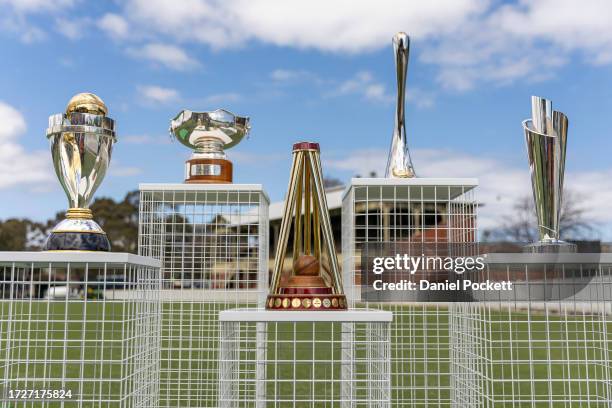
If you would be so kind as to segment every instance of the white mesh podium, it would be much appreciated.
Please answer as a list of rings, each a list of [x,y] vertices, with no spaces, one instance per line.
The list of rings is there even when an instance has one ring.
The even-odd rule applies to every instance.
[[[261,185],[225,184],[140,184],[139,253],[162,260],[162,307],[163,313],[160,400],[161,407],[217,407],[218,365],[218,313],[228,308],[255,308],[265,302],[268,282],[268,210],[269,200]]]
[[[220,331],[219,376],[219,406],[224,408],[235,407],[313,408],[318,407],[390,407],[390,325],[393,317],[391,312],[374,310],[324,311],[300,311],[242,310],[225,310],[219,314]],[[256,341],[252,341],[252,333],[256,333]]]
[[[564,254],[496,253],[486,255],[486,268],[481,279],[504,279],[505,275],[515,281],[515,290],[502,298],[480,302],[454,304],[450,328],[455,334],[452,341],[454,404],[458,407],[540,407],[545,408],[568,407],[612,407],[612,254]]]
[[[356,307],[378,308],[393,311],[394,319],[391,328],[392,407],[451,407],[451,390],[449,316],[448,304],[434,303],[385,303],[361,302],[360,290],[361,254],[364,246],[372,243],[401,245],[418,243],[439,245],[474,242],[476,238],[477,205],[475,191],[479,181],[472,178],[416,178],[408,179],[354,178],[344,195],[342,213],[342,244],[344,287],[350,304]]]
[[[160,350],[160,314],[159,303],[160,281],[158,260],[124,253],[78,252],[0,252],[0,392],[0,407],[112,407],[158,407],[159,354]],[[16,390],[24,390],[27,394],[17,394]],[[40,390],[50,390],[45,396]]]

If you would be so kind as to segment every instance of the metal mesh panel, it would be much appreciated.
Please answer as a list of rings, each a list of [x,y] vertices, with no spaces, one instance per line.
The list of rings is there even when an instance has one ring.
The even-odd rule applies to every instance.
[[[221,321],[220,388],[219,407],[272,407],[276,408],[353,407],[389,407],[390,399],[389,351],[390,343],[389,322],[270,321],[257,323],[250,321]],[[299,312],[318,320],[314,315],[332,312]],[[253,332],[257,332],[258,341],[253,343],[250,339]]]
[[[100,407],[157,407],[160,340],[159,288],[159,267],[120,260],[117,255],[127,258],[125,254],[79,254],[80,259],[95,258],[90,261],[72,260],[64,253],[0,253],[0,367],[1,407],[95,406]],[[26,390],[25,394],[15,390]]]
[[[560,301],[546,301],[536,298],[539,287],[534,277],[543,269],[541,264],[495,264],[496,270],[506,269],[508,274],[522,271],[527,280],[523,282],[523,293],[529,294],[528,299],[512,302],[504,301],[453,305],[451,329],[455,334],[452,346],[453,361],[454,401],[456,407],[612,407],[612,343],[609,337],[612,326],[612,282],[610,278],[612,264],[582,266],[566,280],[573,281],[589,276],[590,282],[573,297]]]
[[[391,328],[391,371],[392,407],[451,407],[451,386],[450,363],[449,309],[447,304],[368,303],[360,301],[360,289],[361,251],[364,244],[375,242],[395,244],[430,243],[442,246],[446,243],[474,242],[476,238],[476,214],[477,206],[474,191],[477,182],[473,179],[417,179],[400,180],[378,179],[354,179],[343,200],[342,218],[343,222],[342,244],[344,285],[350,304],[356,307],[379,308],[392,311],[394,318]]]
[[[167,185],[140,185],[139,253],[162,260],[162,339],[160,401],[161,407],[217,407],[219,327],[217,318],[219,312],[228,308],[242,307],[253,308],[264,303],[268,285],[268,199],[260,185],[200,185],[171,184]],[[255,331],[251,340],[255,342]]]

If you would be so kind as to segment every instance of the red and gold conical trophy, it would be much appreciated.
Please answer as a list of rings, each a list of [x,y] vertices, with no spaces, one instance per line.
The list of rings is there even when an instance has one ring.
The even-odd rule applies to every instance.
[[[293,145],[293,160],[289,184],[280,231],[273,272],[270,293],[267,299],[266,308],[276,310],[343,310],[348,308],[343,289],[339,266],[335,250],[331,224],[323,183],[318,143],[300,142]],[[291,273],[283,277],[283,267],[292,226],[293,226],[293,256]],[[321,255],[326,254],[326,263]]]

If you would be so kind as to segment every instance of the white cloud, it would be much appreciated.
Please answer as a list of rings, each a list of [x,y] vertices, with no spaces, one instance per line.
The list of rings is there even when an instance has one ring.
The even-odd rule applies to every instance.
[[[390,47],[390,40],[395,31],[406,30],[414,40],[412,53],[425,62],[437,66],[437,79],[443,87],[464,92],[480,84],[506,85],[518,80],[539,81],[553,77],[558,69],[573,59],[576,53],[583,56],[588,64],[612,64],[612,2],[605,0],[549,0],[533,1],[521,0],[511,3],[488,0],[435,0],[424,2],[407,2],[403,0],[388,0],[376,6],[366,1],[337,0],[332,2],[325,0],[293,1],[280,2],[273,0],[185,0],[180,8],[171,0],[129,0],[124,7],[123,16],[141,35],[173,41],[204,43],[214,48],[241,47],[252,41],[286,47],[315,49],[329,52],[356,53]],[[279,71],[271,79],[278,80],[295,80],[301,71]],[[371,85],[367,93],[374,99],[384,98],[385,93],[379,86]]]
[[[143,102],[151,104],[165,104],[178,101],[181,98],[177,90],[154,85],[149,85],[147,86],[140,86],[137,88],[140,95],[144,100]]]
[[[74,4],[75,0],[0,0],[0,6],[5,5],[20,13],[38,13],[42,12],[59,10],[59,9],[71,6]]]
[[[446,150],[424,149],[416,149],[411,152],[414,165],[419,177],[474,177],[479,179],[477,198],[484,206],[479,209],[478,224],[480,230],[499,226],[500,216],[512,214],[514,205],[518,199],[531,195],[531,183],[527,164],[523,167],[513,166],[498,159],[476,156],[461,152]],[[565,188],[574,191],[584,197],[588,197],[585,207],[588,217],[602,225],[612,225],[612,214],[609,210],[609,204],[612,200],[612,168],[600,171],[578,172],[565,172]],[[373,170],[379,175],[383,175],[387,156],[387,151],[380,149],[365,149],[343,153],[340,157],[325,158],[324,166],[329,169],[334,169],[347,172],[351,175],[359,174],[366,177]]]
[[[499,27],[505,31],[519,38],[530,40],[546,40],[564,50],[579,49],[585,51],[590,57],[600,62],[612,62],[612,60],[608,60],[609,54],[612,49],[612,2],[605,0],[591,0],[578,2],[571,0],[540,0],[538,1],[524,1],[512,6],[501,7],[490,19]]]
[[[180,71],[190,70],[200,65],[199,63],[188,55],[183,49],[177,46],[173,45],[158,43],[150,43],[138,48],[130,48],[127,50],[127,54],[135,58],[143,58],[155,64],[158,64],[168,68]]]
[[[56,28],[60,33],[66,37],[71,40],[76,40],[82,38],[86,31],[89,21],[88,19],[74,19],[58,18],[56,21]]]
[[[440,69],[438,78],[441,84],[451,89],[464,90],[471,88],[482,82],[504,85],[522,79],[533,81],[544,80],[554,76],[558,68],[568,63],[575,53],[582,54],[587,63],[598,64],[612,63],[612,2],[595,0],[579,2],[568,0],[543,0],[539,1],[521,1],[492,8],[487,12],[472,18],[452,35],[441,38],[425,49],[422,56],[424,61],[438,65]]]
[[[187,0],[178,8],[174,2],[162,0],[130,0],[125,9],[125,15],[137,22],[142,28],[160,34],[170,35],[182,40],[191,40],[208,44],[215,48],[240,45],[251,39],[282,46],[323,49],[329,51],[355,52],[367,49],[379,48],[381,43],[387,44],[395,29],[409,26],[412,34],[421,37],[445,32],[459,24],[470,15],[482,9],[487,2],[483,0],[434,0],[426,2],[413,2],[408,5],[402,0],[389,0],[379,6],[373,7],[371,3],[362,1],[340,0],[333,1],[319,0],[279,2],[274,0]]]
[[[417,87],[413,86],[407,86],[406,95],[407,104],[408,103],[415,106],[420,109],[424,109],[433,107],[435,103],[435,97],[433,93],[429,92]]]
[[[32,14],[41,14],[45,13],[52,14],[57,14],[64,10],[69,8],[74,5],[74,0],[0,0],[0,30],[16,36],[23,43],[30,44],[44,40],[47,36],[46,32],[36,24],[29,20],[28,16]]]
[[[23,117],[19,111],[13,107],[5,103],[0,101],[0,143],[6,143],[14,141],[18,136],[25,132],[26,128],[26,123]]]
[[[278,82],[294,82],[306,80],[313,80],[317,81],[319,80],[317,76],[311,72],[306,70],[277,69],[271,72],[270,77],[273,81]]]
[[[39,28],[29,23],[25,17],[18,14],[6,13],[3,17],[0,13],[0,31],[2,31],[14,35],[19,38],[20,41],[26,44],[30,44],[44,40],[46,37],[46,33]]]
[[[390,103],[393,99],[393,97],[387,93],[385,85],[375,80],[370,72],[366,71],[362,71],[357,73],[352,77],[340,83],[337,87],[327,94],[327,96],[357,95],[361,95],[364,99],[377,102]]]
[[[324,95],[328,97],[334,97],[346,95],[359,95],[367,101],[389,104],[395,101],[396,95],[392,95],[384,84],[376,80],[370,72],[366,71],[362,71],[357,73],[352,77],[342,82],[329,92]],[[434,95],[419,88],[407,86],[406,95],[406,100],[409,104],[413,104],[418,108],[429,108],[433,106],[435,102]]]
[[[121,39],[127,37],[129,29],[128,22],[121,16],[116,14],[108,13],[100,18],[97,23],[98,27],[112,37],[116,39]]]
[[[379,83],[371,84],[364,87],[363,93],[366,99],[371,100],[385,102],[391,102],[394,98],[389,94],[387,92],[384,85]]]
[[[26,150],[19,142],[19,138],[26,132],[26,123],[21,113],[16,109],[7,103],[0,101],[0,189],[27,186],[34,189],[45,183],[50,183],[53,179],[50,156],[48,152],[39,150],[34,151]]]
[[[556,69],[565,64],[569,57],[552,43],[547,46],[535,45],[534,40],[519,38],[501,29],[492,17],[473,21],[461,28],[453,35],[433,41],[424,48],[420,54],[421,61],[438,66],[437,78],[440,84],[449,89],[460,91],[468,90],[480,83],[491,83],[497,85],[506,85],[520,79],[531,81],[539,81],[554,76]]]
[[[20,39],[23,43],[28,44],[36,43],[46,39],[47,35],[44,31],[36,27],[28,27],[22,26],[19,36]]]
[[[567,187],[586,199],[586,204],[590,208],[589,215],[597,220],[610,220],[612,216],[610,212],[610,204],[612,201],[612,169],[607,170],[570,173],[565,175],[565,179]]]

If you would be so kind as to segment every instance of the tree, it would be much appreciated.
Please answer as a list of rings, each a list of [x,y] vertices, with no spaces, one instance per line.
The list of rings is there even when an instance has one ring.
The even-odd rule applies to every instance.
[[[136,253],[138,244],[138,225],[139,191],[132,191],[127,193],[122,201],[116,203],[113,199],[104,197],[95,199],[90,207],[94,215],[95,220],[107,234],[111,244],[111,249],[116,252],[125,252]],[[48,220],[43,224],[24,219],[22,220],[10,219],[0,223],[0,250],[14,250],[18,251],[29,250],[41,250],[52,228],[65,218],[65,211],[57,212],[54,218]]]
[[[336,178],[330,177],[324,177],[323,182],[324,188],[326,189],[341,186],[345,185],[342,181]]]
[[[111,243],[112,250],[118,252],[123,252],[136,253],[138,248],[138,223],[139,195],[138,191],[128,192],[122,201],[117,203],[111,199],[107,198],[101,198],[94,201],[91,206],[92,211],[96,219],[107,234]]]
[[[371,178],[377,178],[378,176],[376,171],[373,170],[369,172],[368,177]],[[361,178],[362,177],[361,174],[357,174],[353,177],[357,178]]]
[[[512,214],[503,216],[500,226],[484,233],[487,238],[506,240],[518,242],[534,242],[539,240],[536,213],[534,202],[532,196],[525,196],[518,199],[514,205]],[[588,219],[588,208],[585,207],[585,201],[583,197],[568,189],[564,195],[561,209],[559,231],[560,229],[560,238],[566,240],[573,240],[592,239],[597,233],[594,223]]]
[[[12,218],[4,221],[0,221],[0,250],[11,251],[36,250],[40,249],[44,243],[46,237],[44,225],[27,219],[20,219]]]

